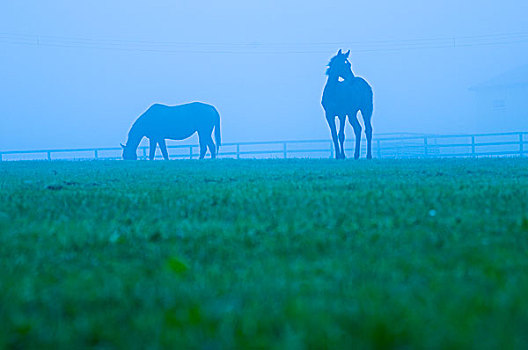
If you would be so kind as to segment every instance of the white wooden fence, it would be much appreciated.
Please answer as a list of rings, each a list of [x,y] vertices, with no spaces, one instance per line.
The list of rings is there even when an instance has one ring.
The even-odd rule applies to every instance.
[[[378,158],[419,158],[454,157],[511,156],[523,156],[528,155],[528,132],[511,132],[507,133],[442,135],[393,135],[389,134],[377,135],[373,141],[373,157]],[[219,158],[297,158],[301,157],[314,158],[328,158],[334,156],[333,143],[328,139],[326,140],[269,141],[257,142],[245,142],[223,143],[220,151]],[[56,160],[121,159],[121,147],[110,147],[108,148],[57,149],[18,151],[0,151],[0,161],[17,160]],[[175,144],[167,146],[171,159],[197,159],[199,154],[199,146],[188,144]],[[146,160],[148,153],[148,146],[139,146],[138,151],[138,157]],[[349,158],[352,154],[354,142],[352,137],[346,141],[346,151]],[[365,138],[362,138],[362,158],[366,153]],[[156,158],[160,158],[158,149]]]

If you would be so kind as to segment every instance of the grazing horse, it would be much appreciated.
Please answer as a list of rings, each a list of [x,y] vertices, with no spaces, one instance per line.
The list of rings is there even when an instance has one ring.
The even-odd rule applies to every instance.
[[[191,136],[196,132],[198,133],[200,149],[200,159],[203,159],[208,147],[211,154],[211,158],[215,158],[221,142],[220,135],[220,117],[218,112],[214,106],[198,102],[194,102],[186,104],[174,106],[168,106],[160,104],[154,104],[136,120],[129,131],[126,145],[120,144],[123,148],[123,159],[128,160],[137,160],[137,149],[143,137],[147,137],[150,142],[149,160],[154,159],[156,148],[158,144],[165,160],[169,160],[165,139],[182,140]],[[215,134],[216,146],[211,135],[214,128]]]
[[[354,130],[355,136],[355,149],[354,158],[358,160],[360,153],[361,133],[362,129],[357,117],[357,112],[361,111],[365,127],[365,132],[367,140],[367,159],[372,158],[371,146],[372,134],[371,118],[373,111],[373,94],[371,86],[362,78],[354,76],[351,68],[351,64],[348,60],[350,50],[345,54],[341,50],[330,60],[326,73],[328,76],[327,82],[324,88],[322,99],[322,105],[324,109],[334,145],[336,159],[345,158],[344,149],[344,143],[345,137],[344,130],[347,116],[350,123]],[[335,118],[339,117],[339,140],[337,134]]]

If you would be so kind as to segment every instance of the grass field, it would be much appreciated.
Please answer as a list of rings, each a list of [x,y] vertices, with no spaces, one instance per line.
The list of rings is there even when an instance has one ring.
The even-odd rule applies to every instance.
[[[450,159],[444,160],[376,160],[372,161],[296,160],[231,160],[131,162],[118,161],[60,162],[0,162],[0,348],[166,348],[229,349],[233,348],[334,349],[425,348],[528,349],[528,159]]]

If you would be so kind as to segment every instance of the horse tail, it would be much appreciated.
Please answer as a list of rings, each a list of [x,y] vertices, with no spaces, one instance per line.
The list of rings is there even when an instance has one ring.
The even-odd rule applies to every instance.
[[[363,117],[368,119],[369,120],[371,119],[373,112],[373,96],[372,92],[368,95],[367,100],[364,109],[362,112]]]
[[[371,86],[364,80],[363,79],[364,84],[363,107],[362,105],[361,112],[364,119],[367,118],[369,121],[372,116],[373,112],[373,91]]]
[[[221,140],[220,123],[220,116],[217,110],[215,108],[215,114],[216,114],[215,118],[214,133],[216,143],[217,153],[221,144]]]

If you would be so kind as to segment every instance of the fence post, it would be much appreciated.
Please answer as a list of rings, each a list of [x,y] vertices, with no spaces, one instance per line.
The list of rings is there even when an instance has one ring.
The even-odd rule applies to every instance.
[[[287,142],[284,142],[283,145],[283,158],[286,159],[287,157]]]
[[[522,157],[524,154],[524,148],[523,133],[519,133],[519,147],[520,145],[519,149],[520,155]],[[1,156],[0,159],[1,161]]]
[[[334,142],[330,141],[330,158],[334,158],[334,152],[333,143]]]
[[[98,150],[96,149],[94,149],[94,158],[97,159],[98,159]]]
[[[475,136],[471,136],[471,149],[472,157],[475,157]]]
[[[49,151],[47,151],[47,159],[50,160],[51,160],[51,152]]]
[[[377,141],[377,157],[380,158],[381,158],[381,140],[379,139],[375,140]]]
[[[428,155],[428,140],[426,135],[424,138],[424,155],[427,159]]]
[[[193,159],[193,146],[191,146],[193,145],[189,146],[189,156],[190,158],[188,159]]]
[[[236,148],[236,159],[240,159],[240,145],[241,144],[237,143]]]

